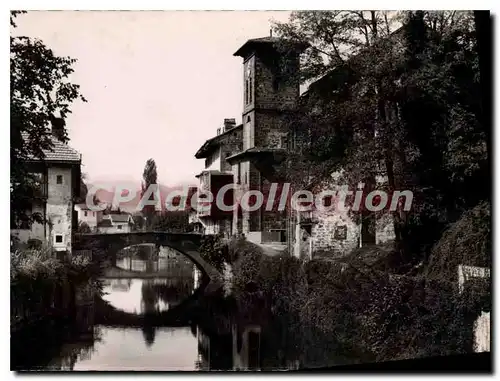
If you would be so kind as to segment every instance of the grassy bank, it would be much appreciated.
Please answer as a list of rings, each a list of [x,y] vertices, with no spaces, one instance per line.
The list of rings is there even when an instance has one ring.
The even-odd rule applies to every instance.
[[[11,329],[16,330],[25,325],[49,316],[68,314],[72,312],[79,296],[79,290],[85,288],[98,291],[101,285],[92,278],[100,271],[99,265],[90,262],[88,258],[73,257],[69,260],[57,260],[51,250],[46,248],[33,250],[18,250],[11,252],[10,284],[11,304]]]
[[[456,280],[446,276],[429,276],[425,268],[420,271],[401,275],[395,273],[384,263],[383,254],[390,254],[391,250],[386,246],[359,250],[338,261],[321,259],[303,263],[289,256],[268,257],[262,254],[256,246],[244,241],[232,242],[233,256],[238,258],[233,262],[233,291],[241,306],[251,306],[257,300],[274,315],[286,318],[288,327],[302,333],[297,340],[299,346],[318,352],[305,354],[316,361],[322,356],[323,345],[337,347],[339,351],[366,361],[383,361],[472,352],[473,323],[480,311],[489,309],[489,291],[482,285],[468,287],[465,293],[459,294]],[[329,338],[329,343],[325,345],[325,338]]]

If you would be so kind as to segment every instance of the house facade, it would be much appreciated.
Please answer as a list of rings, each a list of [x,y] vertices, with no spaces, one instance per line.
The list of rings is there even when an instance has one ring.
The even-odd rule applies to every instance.
[[[102,234],[130,233],[133,229],[134,223],[132,216],[129,214],[116,214],[112,213],[103,216],[97,227],[98,232]]]
[[[280,165],[290,150],[296,150],[302,142],[290,129],[290,118],[297,109],[298,102],[302,97],[299,92],[299,82],[290,80],[291,74],[299,69],[299,56],[304,46],[297,46],[294,54],[282,55],[276,45],[281,41],[273,36],[248,40],[234,55],[243,58],[244,103],[242,110],[242,124],[234,128],[241,131],[240,135],[235,134],[233,143],[217,136],[205,142],[195,156],[206,159],[205,169],[200,175],[200,188],[215,190],[232,179],[233,189],[232,198],[237,204],[248,191],[259,191],[266,201],[273,192],[279,200],[283,187],[276,193],[270,189],[273,182],[282,187],[287,180],[280,172]],[[270,211],[263,207],[252,210],[238,207],[233,210],[230,216],[218,214],[198,214],[206,229],[206,234],[224,233],[228,235],[243,234],[250,241],[259,245],[288,250],[293,256],[311,259],[315,255],[343,256],[359,246],[380,243],[393,239],[394,234],[390,215],[365,215],[355,218],[346,211],[335,208],[305,212],[295,212],[290,206],[290,199],[295,189],[290,188],[284,210],[273,207]],[[340,185],[335,174],[320,184],[312,184],[310,188],[315,195],[326,189],[336,191]],[[214,178],[224,179],[213,186]],[[336,198],[325,202],[336,203]]]
[[[315,199],[320,197],[323,210],[312,206],[311,211],[300,211],[291,213],[291,218],[293,230],[290,235],[292,238],[290,244],[293,255],[300,258],[309,259],[320,257],[340,257],[345,255],[357,248],[375,244],[381,244],[394,239],[394,227],[392,217],[388,211],[374,212],[364,211],[357,213],[351,213],[348,209],[348,203],[344,204],[346,208],[339,204],[339,198],[328,194],[341,191],[340,173],[334,172],[331,177],[309,188]],[[353,192],[361,190],[361,186],[357,188]]]
[[[71,253],[73,233],[77,226],[77,219],[74,210],[74,201],[80,192],[81,170],[81,154],[62,141],[64,130],[64,121],[57,118],[52,127],[51,138],[53,148],[49,150],[44,150],[45,158],[41,160],[34,158],[28,160],[27,165],[29,170],[39,181],[33,194],[31,210],[26,211],[30,214],[38,213],[43,222],[34,222],[30,224],[19,224],[11,228],[11,235],[15,236],[22,243],[33,241],[45,242],[56,251]]]
[[[217,129],[217,135],[205,142],[195,155],[196,159],[205,159],[205,168],[200,174],[196,176],[199,180],[199,185],[197,191],[197,198],[201,201],[205,191],[210,191],[214,196],[222,187],[235,182],[232,165],[228,162],[227,158],[235,154],[241,150],[243,146],[242,132],[243,128],[242,124],[236,125],[235,119],[224,119],[223,127]],[[222,234],[229,236],[233,234],[233,216],[232,212],[222,212],[213,202],[210,207],[193,210],[190,214],[189,222],[193,224],[198,231],[202,231],[206,234]],[[231,204],[233,201],[233,195],[230,189],[226,194],[225,204]]]
[[[77,214],[78,224],[85,224],[89,227],[92,232],[96,232],[98,224],[102,221],[103,215],[103,211],[96,211],[90,210],[86,204],[75,204],[75,210]]]

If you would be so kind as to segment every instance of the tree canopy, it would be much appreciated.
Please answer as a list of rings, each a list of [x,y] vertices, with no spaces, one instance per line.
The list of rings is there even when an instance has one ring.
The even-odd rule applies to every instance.
[[[11,168],[10,178],[11,186],[11,217],[13,222],[27,219],[26,210],[30,209],[31,203],[30,198],[31,190],[34,186],[34,179],[29,172],[25,162],[30,158],[44,160],[44,150],[52,149],[49,128],[58,112],[63,121],[71,111],[71,106],[75,100],[86,101],[80,92],[80,87],[70,81],[70,77],[73,72],[73,64],[77,61],[69,57],[62,57],[58,56],[40,40],[24,36],[15,36],[16,24],[16,16],[26,12],[12,11],[11,16],[10,61],[10,124],[11,146],[10,150]],[[64,130],[63,139],[68,140],[67,134]]]
[[[286,163],[292,182],[310,183],[312,179],[327,179],[333,171],[342,171],[344,181],[352,186],[360,182],[369,183],[389,191],[410,189],[414,194],[413,209],[409,212],[398,211],[393,213],[397,241],[402,252],[409,255],[408,261],[421,260],[422,251],[427,252],[449,223],[457,220],[462,213],[490,197],[489,160],[487,149],[487,127],[482,116],[479,65],[473,13],[464,11],[414,11],[396,12],[374,11],[294,11],[288,22],[275,24],[275,31],[287,41],[300,42],[308,46],[301,58],[300,80],[304,83],[312,83],[300,100],[296,110],[290,117],[290,130],[299,141],[300,148],[290,155]],[[281,49],[287,50],[287,43],[283,43]]]

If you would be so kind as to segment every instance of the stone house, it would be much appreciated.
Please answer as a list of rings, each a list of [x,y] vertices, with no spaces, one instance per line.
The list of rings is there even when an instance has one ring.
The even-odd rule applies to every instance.
[[[296,46],[295,54],[290,54],[286,57],[281,56],[276,46],[280,38],[264,37],[249,40],[233,54],[243,58],[244,88],[244,100],[242,116],[243,124],[243,146],[241,151],[227,158],[232,167],[235,178],[235,199],[240,200],[247,191],[259,191],[266,200],[269,196],[271,184],[279,180],[275,172],[275,165],[284,158],[287,150],[288,129],[286,122],[288,115],[294,108],[299,97],[299,81],[288,81],[288,72],[298,69],[301,46]],[[289,226],[286,211],[258,209],[253,211],[238,208],[233,211],[233,231],[243,233],[249,241],[261,245],[271,245],[275,248],[285,249],[288,239]]]
[[[196,176],[199,180],[199,184],[197,197],[201,202],[203,191],[209,191],[215,196],[223,186],[234,183],[234,179],[233,168],[226,159],[241,150],[243,146],[242,135],[243,125],[236,125],[235,119],[224,119],[224,123],[223,127],[217,130],[217,135],[205,142],[195,154],[196,159],[205,159],[205,168],[200,174]],[[232,212],[224,212],[218,209],[215,202],[208,208],[199,208],[191,212],[189,220],[198,230],[202,230],[206,234],[222,234],[229,236],[233,234],[232,223]],[[227,191],[225,201],[227,205],[233,203],[233,194],[231,190]]]
[[[233,200],[237,205],[248,191],[259,191],[266,201],[271,193],[271,184],[276,183],[281,187],[287,181],[280,172],[280,166],[288,153],[299,148],[306,141],[290,127],[290,121],[308,96],[308,92],[300,95],[299,83],[289,79],[290,74],[299,69],[299,55],[304,47],[297,44],[294,53],[283,56],[277,47],[280,38],[266,37],[248,40],[234,55],[243,58],[243,80],[244,84],[242,124],[236,127],[242,133],[234,135],[235,140],[229,142],[220,135],[207,141],[197,153],[196,158],[206,158],[205,171],[200,174],[200,188],[217,189],[212,184],[214,178],[228,176],[220,184],[228,184],[232,177],[234,191],[232,195]],[[274,207],[270,211],[263,207],[251,211],[236,207],[228,221],[227,217],[203,216],[207,234],[224,233],[228,235],[243,234],[251,242],[281,250],[287,249],[294,256],[311,259],[314,254],[343,255],[360,246],[384,242],[393,238],[394,232],[389,215],[354,218],[345,211],[334,210],[295,213],[290,206],[289,196],[294,193],[290,189],[286,208],[282,211]],[[331,91],[332,81],[337,81],[339,77],[350,73],[336,72],[322,78],[309,86],[316,90]],[[315,195],[325,189],[336,189],[338,185],[332,173],[332,179],[320,184],[311,183],[310,188]],[[306,107],[304,112],[319,112]],[[282,187],[275,198],[281,198]]]
[[[328,179],[309,188],[315,199],[320,198],[323,211],[313,205],[309,211],[291,213],[291,218],[294,229],[292,234],[291,251],[293,255],[300,258],[309,259],[320,257],[340,257],[345,255],[357,248],[368,245],[384,243],[394,239],[394,230],[393,221],[388,211],[376,212],[365,212],[361,214],[351,214],[347,207],[343,208],[338,205],[339,198],[333,194],[340,190],[339,172],[336,172]],[[362,188],[357,188],[354,192]]]
[[[42,223],[36,222],[14,226],[10,234],[17,237],[21,243],[38,242],[45,242],[56,251],[71,253],[73,233],[77,226],[77,219],[74,210],[74,201],[80,194],[81,168],[81,154],[62,141],[64,129],[64,121],[58,118],[52,127],[50,138],[53,144],[53,148],[49,150],[44,150],[45,158],[41,160],[33,157],[27,161],[28,170],[39,179],[38,184],[33,195],[32,206],[28,214],[39,213],[42,219]],[[28,136],[23,136],[26,140]]]

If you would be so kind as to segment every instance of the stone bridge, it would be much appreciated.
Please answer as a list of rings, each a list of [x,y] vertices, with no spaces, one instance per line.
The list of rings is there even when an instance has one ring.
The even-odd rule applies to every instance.
[[[201,258],[199,250],[203,236],[201,234],[189,233],[178,233],[156,232],[139,232],[104,234],[79,234],[75,235],[73,246],[73,251],[87,250],[91,250],[94,259],[110,260],[112,263],[116,263],[117,252],[127,247],[142,244],[154,244],[157,246],[167,246],[179,252],[189,258],[199,269],[202,273],[210,279],[211,283],[220,283],[222,277],[219,271],[210,264]]]

